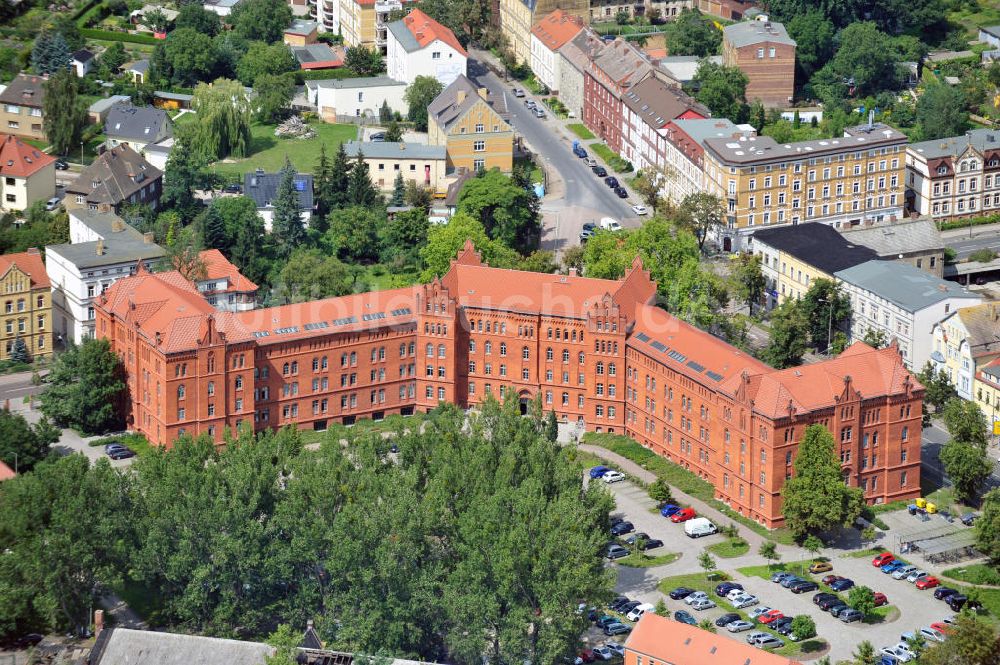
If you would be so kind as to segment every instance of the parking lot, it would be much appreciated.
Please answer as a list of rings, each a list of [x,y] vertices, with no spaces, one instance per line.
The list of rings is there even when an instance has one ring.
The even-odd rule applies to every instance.
[[[818,635],[829,643],[831,660],[849,659],[859,641],[868,640],[878,649],[898,642],[900,634],[927,626],[953,614],[946,604],[933,598],[933,590],[919,591],[914,584],[894,579],[873,566],[870,557],[852,557],[850,551],[830,549],[823,552],[831,561],[834,573],[886,594],[895,611],[891,611],[882,624],[845,623],[818,608],[811,600],[815,592],[795,594],[780,585],[761,578],[740,573],[738,569],[766,565],[766,561],[753,549],[745,555],[731,559],[716,558],[718,569],[743,585],[747,591],[759,597],[761,604],[780,610],[786,615],[808,614],[815,620]],[[617,509],[611,514],[632,522],[637,530],[664,541],[663,548],[647,552],[653,557],[673,551],[681,557],[672,563],[654,568],[636,568],[612,564],[618,571],[616,591],[634,600],[655,604],[662,599],[671,612],[686,609],[699,621],[707,618],[713,621],[733,609],[716,595],[709,595],[720,606],[696,613],[681,600],[672,600],[658,590],[657,585],[665,578],[704,573],[697,556],[707,546],[725,539],[719,534],[696,539],[688,538],[683,534],[683,524],[675,524],[660,515],[645,490],[625,480],[608,486],[616,500]],[[782,563],[787,564],[810,561],[810,554],[798,548],[781,547]],[[591,645],[607,639],[595,629],[587,633]],[[731,634],[719,628],[718,633],[744,641],[747,633]],[[720,520],[714,515],[704,515],[720,526],[730,523],[724,517]],[[812,577],[818,584],[826,572]],[[819,591],[830,591],[821,585]],[[914,558],[917,565],[923,562]]]

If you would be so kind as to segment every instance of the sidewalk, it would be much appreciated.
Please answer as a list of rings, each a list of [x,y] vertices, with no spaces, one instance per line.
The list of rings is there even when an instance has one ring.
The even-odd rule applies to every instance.
[[[995,224],[981,225],[971,227],[971,237],[970,234],[970,226],[946,230],[940,232],[941,237],[946,240],[959,239],[966,239],[1000,234],[1000,223]]]

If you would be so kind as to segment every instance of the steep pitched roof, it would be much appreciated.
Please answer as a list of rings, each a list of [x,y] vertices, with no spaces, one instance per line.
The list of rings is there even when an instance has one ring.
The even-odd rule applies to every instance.
[[[66,188],[67,193],[85,195],[87,202],[116,205],[126,200],[141,189],[162,176],[162,172],[127,145],[119,145],[98,156],[80,175],[75,182]]]
[[[44,104],[46,77],[23,74],[18,74],[0,94],[0,103],[40,108]]]
[[[593,56],[604,44],[600,37],[589,28],[585,28],[559,49],[560,56],[575,69],[581,73],[587,69]]]
[[[625,88],[634,85],[643,79],[653,71],[653,66],[642,51],[631,43],[618,38],[614,42],[606,43],[593,54],[590,70],[602,78],[606,78],[618,86]]]
[[[165,110],[150,106],[139,107],[123,104],[113,106],[109,111],[104,126],[105,135],[136,140],[150,140],[158,135],[170,122]]]
[[[804,224],[757,230],[753,235],[753,241],[765,244],[784,253],[788,254],[830,275],[843,270],[877,258],[877,254],[869,248],[850,242],[832,227],[824,224]]]
[[[532,27],[531,32],[542,44],[546,48],[551,51],[557,50],[574,38],[584,28],[582,19],[570,14],[564,10],[557,9],[541,19]]]
[[[648,660],[664,662],[674,665],[802,665],[798,662],[747,644],[742,640],[734,639],[663,617],[648,611],[643,615],[630,634],[625,644],[625,649],[646,656]]]
[[[464,56],[469,55],[450,29],[436,21],[418,8],[415,8],[400,21],[392,22],[388,27],[406,51],[411,52],[424,48],[436,41],[440,41],[450,46]]]
[[[465,74],[461,74],[428,105],[428,118],[442,128],[446,130],[476,104],[483,103],[493,106],[491,101],[480,96],[478,89]]]
[[[0,172],[0,176],[21,177],[26,178],[55,162],[55,158],[25,143],[15,136],[0,134]]]
[[[664,127],[668,122],[684,115],[705,118],[710,115],[709,110],[684,93],[680,88],[668,85],[654,76],[650,76],[627,89],[622,97],[622,102],[648,125],[657,129]]]
[[[960,308],[942,321],[942,325],[946,323],[953,317],[959,320],[967,331],[965,340],[969,345],[972,357],[995,355],[1000,353],[1000,303],[990,302],[973,306]]]
[[[72,59],[77,62],[86,63],[94,59],[95,55],[90,51],[86,49],[80,49],[72,54]]]
[[[206,280],[216,280],[224,278],[228,280],[229,284],[228,291],[248,292],[257,290],[258,286],[241,274],[238,268],[234,265],[217,249],[211,249],[200,251],[199,257],[206,267]]]
[[[263,643],[171,633],[136,630],[116,627],[102,631],[101,635],[104,639],[99,650],[96,644],[91,665],[213,665],[220,662],[229,665],[264,665],[266,658],[274,653],[275,648]]]
[[[4,276],[14,265],[29,277],[31,282],[31,288],[49,288],[51,284],[43,263],[41,254],[38,249],[32,248],[25,252],[0,255],[0,277]]]
[[[244,195],[254,200],[259,209],[272,208],[283,176],[282,172],[272,173],[266,173],[259,169],[254,172],[246,173],[244,177]],[[294,185],[299,197],[299,210],[311,210],[313,206],[313,175],[297,173],[294,177]]]

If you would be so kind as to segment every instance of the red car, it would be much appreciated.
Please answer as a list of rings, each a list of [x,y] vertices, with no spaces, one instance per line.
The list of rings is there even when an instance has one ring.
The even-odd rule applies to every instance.
[[[777,610],[771,610],[766,613],[758,617],[758,621],[762,624],[766,625],[784,617],[785,616],[781,611]]]
[[[677,512],[670,517],[671,521],[675,523],[687,521],[697,516],[693,508],[687,507]]]
[[[880,592],[876,592],[874,595],[874,605],[877,607],[887,605],[888,601],[887,597],[884,593]]]
[[[936,577],[932,576],[929,576],[922,578],[916,582],[916,588],[922,590],[928,589],[939,586],[940,582]]]
[[[872,565],[876,567],[880,567],[886,564],[891,562],[895,559],[894,555],[888,552],[884,552],[873,558]]]
[[[586,663],[593,663],[595,660],[595,656],[592,650],[584,649],[578,654],[581,659]]]
[[[831,575],[824,576],[821,581],[825,585],[829,586],[833,582],[841,578],[841,576],[833,574],[829,574]]]
[[[954,626],[943,622],[935,622],[930,625],[931,628],[940,632],[946,635],[951,635],[954,631]]]

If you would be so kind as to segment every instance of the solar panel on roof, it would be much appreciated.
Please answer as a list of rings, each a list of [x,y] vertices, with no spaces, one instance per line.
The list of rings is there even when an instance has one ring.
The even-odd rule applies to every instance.
[[[274,330],[275,334],[280,334],[295,333],[299,332],[298,326],[292,326],[290,327],[280,328]]]
[[[678,352],[673,350],[668,352],[668,356],[675,360],[679,362],[684,362],[686,359],[686,357]]]
[[[265,331],[255,331],[253,334],[255,338],[260,338],[265,337],[269,335],[269,332]]]
[[[723,376],[715,372],[711,371],[706,371],[705,375],[717,382],[722,382]]]
[[[648,342],[650,340],[649,336],[642,332],[640,332],[636,334],[637,339],[644,342]]]
[[[322,321],[320,322],[304,324],[304,330],[314,330],[326,328],[330,325],[326,322]]]
[[[362,318],[364,321],[368,321],[386,318],[386,314],[383,312],[364,314]]]
[[[662,352],[666,352],[667,351],[667,347],[665,345],[658,341],[653,341],[649,344],[658,350]]]
[[[306,182],[303,180],[295,180],[294,183],[295,190],[301,192],[305,191],[306,187]]]
[[[339,326],[341,325],[345,325],[358,322],[355,316],[346,317],[337,319],[333,321],[333,325]]]
[[[698,372],[701,372],[705,369],[702,365],[692,360],[687,362],[687,366],[693,369]]]

